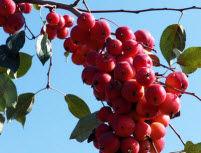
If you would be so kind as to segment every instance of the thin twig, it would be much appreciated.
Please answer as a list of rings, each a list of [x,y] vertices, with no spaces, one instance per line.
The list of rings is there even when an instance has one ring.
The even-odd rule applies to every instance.
[[[47,75],[47,83],[46,88],[49,89],[51,88],[50,82],[51,80],[51,73],[52,61],[52,57],[50,57],[50,61],[48,70]]]
[[[99,19],[105,20],[115,25],[115,26],[119,27],[119,25],[113,21],[105,18],[101,18]],[[114,35],[116,34],[114,33],[113,33]]]
[[[201,98],[194,93],[192,92],[183,91],[179,89],[175,88],[171,86],[169,86],[162,82],[158,82],[161,84],[176,91],[178,91],[182,93],[183,94],[191,95],[192,96],[196,98],[200,101],[201,101]]]
[[[137,10],[132,10],[118,9],[114,10],[116,9],[112,10],[91,10],[91,13],[131,13],[138,14],[144,12],[159,11],[168,11],[183,12],[189,10],[201,10],[201,7],[195,6],[190,6],[192,7],[178,8],[152,8]],[[88,12],[88,10],[82,9],[78,9],[79,11],[84,12]]]
[[[31,35],[32,37],[33,38],[29,38],[32,40],[36,38],[36,37],[27,25],[25,21],[25,31],[27,29]]]
[[[50,87],[50,89],[55,91],[63,95],[64,96],[65,96],[67,95],[63,92],[53,87]]]
[[[47,89],[46,87],[41,89],[36,92],[35,91],[35,95],[36,95],[41,92]]]
[[[90,12],[91,14],[91,12],[85,0],[83,0],[83,3],[86,8],[87,12]]]
[[[169,70],[173,72],[175,71],[175,68],[172,68],[167,66],[160,63],[158,63],[159,65],[160,66]]]
[[[183,145],[185,146],[185,142],[183,141],[181,137],[175,129],[170,123],[169,126],[177,136],[180,140]]]
[[[70,5],[65,4],[57,2],[46,0],[13,0],[17,3],[23,3],[25,2],[33,4],[43,5],[48,8],[54,8],[56,7],[58,9],[62,9],[67,10],[73,13],[74,15],[78,16],[82,13],[77,9],[75,8]],[[48,5],[50,6],[47,6]]]
[[[73,4],[71,4],[72,7],[76,7],[81,0],[75,0]]]

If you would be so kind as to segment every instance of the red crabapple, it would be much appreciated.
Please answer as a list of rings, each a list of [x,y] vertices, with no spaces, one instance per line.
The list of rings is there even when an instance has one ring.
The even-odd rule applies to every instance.
[[[140,148],[139,144],[140,143],[133,138],[131,137],[127,137],[129,138],[124,138],[121,142],[121,147],[120,145],[122,153],[139,153]]]
[[[117,29],[116,30],[115,34],[117,39],[118,39],[122,42],[129,40],[132,40],[130,39],[135,40],[135,35],[134,35],[132,30],[128,27],[124,26],[125,27],[120,27]]]
[[[95,24],[95,19],[91,13],[83,13],[78,17],[77,21],[77,25],[81,28],[85,30],[89,30],[89,29],[93,28],[93,27]]]
[[[165,126],[162,124],[158,122],[153,122],[151,125],[151,138],[152,140],[156,140],[161,138],[165,136],[166,132]]]
[[[47,22],[51,25],[57,25],[59,22],[60,18],[59,15],[55,12],[53,11],[49,13],[48,14],[46,17]]]
[[[153,84],[151,85],[145,89],[145,97],[148,103],[152,104],[153,105],[157,105],[157,106],[161,104],[165,101],[166,97],[166,92],[163,86],[159,84]]]

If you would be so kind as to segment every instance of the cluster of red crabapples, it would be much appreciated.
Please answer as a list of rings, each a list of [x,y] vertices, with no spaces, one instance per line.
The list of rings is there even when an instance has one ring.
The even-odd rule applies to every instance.
[[[25,20],[23,14],[23,13],[27,14],[31,12],[32,8],[32,4],[28,3],[21,3],[17,4],[12,0],[0,0],[0,27],[3,27],[3,29],[6,33],[10,34],[14,34],[20,30],[24,25],[25,24]]]
[[[42,29],[42,34],[45,31],[47,34],[49,39],[52,40],[56,38],[56,37],[60,39],[65,39],[69,33],[69,28],[73,26],[73,18],[69,15],[65,15],[63,16],[57,13],[53,10],[51,10],[50,13],[48,13],[46,17],[47,23]]]
[[[95,20],[91,13],[82,13],[77,20],[77,25],[73,27],[70,33],[70,37],[66,38],[64,44],[65,50],[72,53],[72,60],[75,64],[84,66],[82,73],[83,82],[92,86],[95,97],[99,100],[107,102],[107,106],[103,106],[98,112],[97,117],[102,123],[94,130],[93,137],[93,142],[95,147],[100,150],[100,153],[155,153],[156,151],[160,153],[163,149],[165,144],[164,139],[166,132],[166,128],[169,124],[170,118],[171,118],[180,111],[180,95],[187,89],[188,83],[186,75],[181,72],[172,72],[167,76],[164,84],[161,84],[158,80],[153,69],[153,61],[144,51],[150,52],[154,46],[154,39],[148,31],[144,30],[139,30],[134,33],[129,27],[120,27],[116,29],[115,33],[111,33],[109,24],[103,19]]]

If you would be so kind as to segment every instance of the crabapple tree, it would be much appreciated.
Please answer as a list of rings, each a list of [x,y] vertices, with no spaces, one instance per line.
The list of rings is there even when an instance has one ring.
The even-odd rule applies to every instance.
[[[71,4],[65,4],[54,1],[38,0],[0,0],[0,27],[9,38],[0,47],[0,134],[2,131],[5,120],[16,120],[24,126],[27,114],[31,112],[35,95],[47,89],[60,93],[64,98],[68,106],[70,112],[79,120],[69,139],[75,139],[79,142],[87,141],[92,143],[99,153],[158,153],[162,152],[165,146],[166,127],[170,127],[174,132],[184,146],[183,152],[192,153],[196,153],[201,152],[201,144],[194,144],[190,141],[184,142],[178,133],[170,123],[171,119],[176,118],[180,116],[181,102],[181,95],[187,94],[201,101],[201,98],[194,93],[187,90],[189,85],[188,76],[201,67],[201,47],[193,47],[185,48],[186,36],[184,27],[180,23],[169,25],[163,32],[160,41],[160,49],[167,63],[161,63],[155,48],[155,39],[149,31],[140,29],[136,31],[125,25],[119,26],[111,20],[104,18],[95,18],[93,13],[113,13],[117,12],[128,13],[138,13],[150,11],[159,11],[168,10],[173,11],[182,12],[192,9],[201,9],[195,6],[191,7],[178,9],[170,8],[156,8],[140,10],[90,10],[85,0],[83,2],[86,9],[80,9],[76,6],[82,1],[77,0]],[[70,56],[73,63],[83,68],[82,73],[80,75],[85,84],[92,87],[93,93],[97,100],[104,106],[92,114],[87,104],[79,96],[68,93],[67,94],[52,86],[51,82],[52,52],[53,52],[51,43],[56,39],[63,40],[64,56]],[[21,51],[25,43],[36,39],[36,54],[43,65],[49,62],[49,66],[47,72],[47,82],[45,86],[37,91],[18,94],[14,79],[20,78],[26,74],[31,67],[32,61],[32,56],[27,53]],[[40,35],[34,35],[32,31],[28,26],[24,14],[32,13],[33,8],[39,12],[43,9],[49,10],[45,18],[41,16],[43,26],[38,31]],[[70,13],[62,14],[58,13],[57,9],[67,10]],[[113,32],[111,25],[118,26]],[[181,69],[176,69],[175,65],[181,66]],[[166,73],[161,73],[162,68]],[[70,16],[71,12],[75,16]],[[32,36],[28,37],[27,33]]]

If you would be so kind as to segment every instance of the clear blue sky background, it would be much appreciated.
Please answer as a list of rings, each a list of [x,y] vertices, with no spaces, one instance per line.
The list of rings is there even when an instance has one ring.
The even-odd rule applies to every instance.
[[[70,134],[77,122],[77,121],[69,112],[66,104],[62,95],[54,92],[50,92],[46,91],[37,95],[33,109],[33,111],[28,115],[26,124],[23,130],[20,124],[19,124],[14,121],[5,125],[4,131],[0,138],[0,153],[99,153],[94,148],[92,144],[83,143],[81,144],[73,140],[69,140]],[[78,95],[86,101],[90,107],[92,112],[98,110],[101,106],[100,102],[96,101],[89,86],[83,85],[80,76],[82,68],[72,64],[69,57],[67,64],[63,54],[64,52],[62,40],[53,41],[53,51],[52,84],[57,88],[67,93],[72,93]],[[178,21],[180,14],[173,12],[150,12],[136,15],[119,13],[113,14],[96,14],[96,18],[103,17],[113,20],[120,25],[129,25],[133,30],[142,29],[147,29],[152,33],[156,40],[156,49],[159,49],[159,42],[161,34],[165,27]],[[186,95],[182,97],[182,104],[181,117],[171,121],[171,123],[179,132],[185,141],[187,140],[191,140],[195,142],[201,142],[201,103],[193,97]],[[91,9],[141,9],[155,7],[183,7],[196,5],[201,7],[201,3],[197,0],[187,0],[189,1],[179,0],[174,1],[166,0],[87,0],[88,4]],[[47,64],[43,67],[37,58],[37,56],[34,56],[32,68],[25,77],[16,81],[19,93],[28,92],[34,92],[43,87],[46,82],[46,78]],[[181,20],[181,24],[183,24],[186,29],[187,35],[187,47],[192,46],[201,46],[201,21],[200,23],[201,14],[200,10],[191,11],[185,12]],[[183,146],[173,132],[167,127],[166,146],[164,153],[168,153],[174,151],[182,150]],[[27,23],[36,35],[40,31],[41,23],[39,17],[39,12],[33,11],[31,15],[26,15]],[[201,71],[198,71],[189,77],[190,84],[189,91],[195,92],[201,96]],[[22,50],[33,55],[35,55],[35,42],[27,40],[26,44]],[[7,36],[3,32],[0,28],[0,44],[4,43]],[[69,4],[72,1],[62,1]],[[165,62],[163,58],[161,62]],[[158,55],[162,58],[160,54]]]

